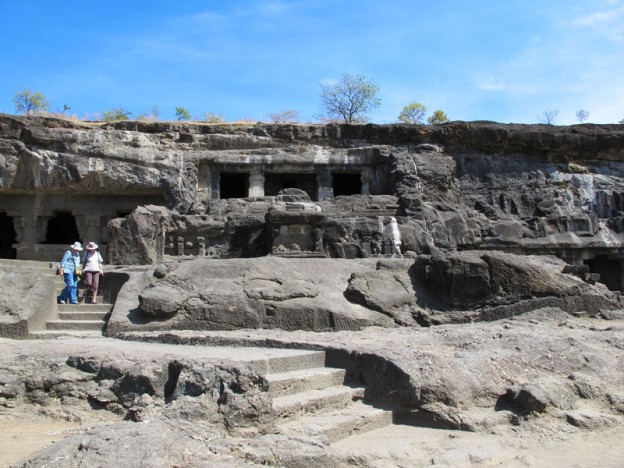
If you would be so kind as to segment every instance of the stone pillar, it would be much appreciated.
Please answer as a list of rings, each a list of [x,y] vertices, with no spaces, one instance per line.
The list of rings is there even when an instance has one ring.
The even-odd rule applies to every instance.
[[[255,171],[249,175],[249,184],[248,197],[261,197],[265,196],[265,190],[264,186],[265,178],[263,174],[258,171]]]
[[[89,216],[85,215],[84,218],[83,232],[81,232],[84,242],[86,243],[90,241],[93,241],[97,243],[101,243],[103,241],[100,237],[100,216]]]
[[[184,238],[180,236],[180,237],[177,238],[177,255],[180,256],[184,256],[184,249],[185,245]]]
[[[361,178],[361,194],[364,195],[370,195],[371,191],[372,174],[372,170],[371,168],[367,168],[363,170],[362,169]]]
[[[216,168],[212,168],[210,171],[210,176],[211,198],[214,200],[218,200],[220,197],[220,182],[219,184],[220,176],[220,170]]]
[[[203,199],[207,199],[214,198],[213,191],[213,184],[212,171],[208,163],[200,163],[198,167],[197,190],[198,198]]]
[[[329,167],[321,167],[317,169],[317,200],[320,201],[331,199],[333,199],[334,195],[333,190],[333,182],[331,170]]]

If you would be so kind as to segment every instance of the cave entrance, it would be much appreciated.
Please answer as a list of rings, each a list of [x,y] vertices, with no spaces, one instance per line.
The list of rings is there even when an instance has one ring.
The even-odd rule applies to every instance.
[[[16,249],[13,248],[13,244],[16,243],[16,233],[14,227],[14,222],[13,217],[9,216],[5,213],[0,213],[0,258],[11,259],[16,259]]]
[[[75,217],[69,212],[60,211],[55,213],[55,216],[49,219],[48,222],[44,244],[72,244],[77,241],[81,241],[77,227]]]
[[[235,198],[244,198],[248,197],[249,174],[243,173],[224,173],[222,172],[219,179],[220,199]]]
[[[289,188],[294,188],[302,190],[306,192],[312,201],[316,201],[317,195],[317,179],[315,174],[295,173],[265,173],[265,195],[270,196],[277,196],[281,190]]]
[[[592,273],[596,273],[600,275],[599,281],[607,286],[608,289],[614,291],[622,291],[622,271],[620,259],[613,259],[606,255],[602,255],[585,261]]]
[[[362,192],[362,188],[361,173],[335,173],[331,176],[333,180],[332,184],[334,196],[339,196],[360,195]]]

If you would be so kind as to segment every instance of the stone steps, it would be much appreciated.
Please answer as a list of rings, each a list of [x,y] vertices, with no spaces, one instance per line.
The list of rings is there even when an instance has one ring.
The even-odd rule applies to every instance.
[[[252,365],[257,372],[265,375],[268,377],[272,375],[299,370],[324,367],[325,363],[325,351],[302,351],[293,356],[281,357],[275,357],[268,359],[261,359],[254,361]]]
[[[390,425],[393,421],[392,411],[381,409],[356,401],[347,407],[326,413],[308,415],[304,418],[293,420],[280,425],[282,433],[325,437],[330,443]]]
[[[266,377],[269,382],[269,392],[273,398],[277,397],[299,393],[308,390],[316,390],[334,386],[342,385],[345,381],[346,369],[319,367],[321,368],[303,369],[286,372],[266,375]]]
[[[59,312],[59,320],[63,321],[68,320],[68,321],[93,320],[98,320],[102,321],[106,320],[109,314],[109,309],[103,311],[89,311],[87,312],[81,311]],[[110,310],[110,305],[107,306]]]
[[[331,443],[347,437],[382,427],[392,423],[393,415],[391,411],[377,408],[363,402],[365,388],[345,384],[346,370],[313,365],[314,361],[321,363],[321,356],[314,356],[314,359],[308,359],[310,364],[306,367],[300,367],[301,361],[298,362],[298,368],[266,374],[266,378],[269,384],[269,392],[273,399],[273,410],[278,422],[280,433],[291,435],[321,436]]]
[[[28,338],[31,339],[53,339],[66,337],[77,338],[104,338],[101,331],[87,330],[43,330],[35,332],[30,332]]]
[[[273,407],[276,418],[285,418],[295,416],[300,416],[309,413],[318,413],[327,412],[334,409],[338,409],[346,407],[355,400],[363,397],[364,389],[355,387],[343,386],[336,386],[323,389],[310,390],[290,395],[279,397],[273,399]]]
[[[51,330],[103,330],[107,322],[103,320],[48,320],[46,323],[46,330]]]
[[[58,318],[46,321],[46,331],[96,331],[101,334],[106,327],[107,321],[113,306],[112,304],[89,304],[82,303],[78,304],[58,304]]]
[[[95,304],[85,303],[83,297],[83,302],[78,304],[57,304],[58,318],[47,320],[45,330],[30,332],[28,337],[34,339],[44,339],[68,336],[75,337],[101,337],[114,304],[101,303]],[[65,286],[63,279],[55,273],[59,262],[28,260],[0,259],[0,267],[11,267],[36,269],[46,276],[54,277],[53,281],[56,286],[55,301]],[[50,311],[51,316],[56,316],[55,311]],[[97,300],[101,301],[103,297],[99,296]]]

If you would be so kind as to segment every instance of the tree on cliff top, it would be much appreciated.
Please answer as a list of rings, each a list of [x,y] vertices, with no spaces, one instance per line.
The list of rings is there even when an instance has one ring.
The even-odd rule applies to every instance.
[[[436,125],[441,124],[448,121],[449,120],[444,111],[440,110],[435,110],[432,115],[427,118],[427,122],[431,125]]]
[[[415,102],[404,107],[398,117],[398,121],[401,122],[411,124],[417,124],[422,123],[427,110],[427,107],[419,103]]]
[[[175,110],[175,114],[178,121],[187,121],[191,119],[190,113],[185,108],[181,107],[176,107]]]
[[[366,122],[367,118],[366,114],[370,111],[380,106],[380,99],[376,97],[380,89],[374,83],[362,76],[344,73],[337,82],[321,82],[321,91],[322,106],[325,112],[323,120],[338,120],[349,124]]]
[[[17,113],[24,113],[29,115],[33,113],[47,110],[49,106],[47,99],[39,92],[33,92],[27,89],[16,93],[13,99]]]
[[[537,116],[537,117],[540,123],[549,124],[547,125],[552,125],[559,113],[559,110],[553,109],[547,109],[543,111]]]
[[[104,112],[102,116],[103,120],[108,122],[112,121],[121,120],[129,120],[132,113],[121,106],[120,106],[108,111]]]

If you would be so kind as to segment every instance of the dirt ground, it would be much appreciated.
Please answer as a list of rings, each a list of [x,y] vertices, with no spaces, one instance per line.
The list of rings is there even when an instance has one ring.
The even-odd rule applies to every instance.
[[[516,428],[498,427],[489,432],[477,433],[426,428],[401,425],[392,425],[387,427],[342,440],[332,445],[333,450],[347,457],[353,464],[375,468],[398,467],[405,468],[431,466],[460,467],[521,467],[614,468],[624,466],[624,428],[618,427],[597,431],[587,432],[570,428],[568,432],[559,432],[555,434],[540,434],[538,430],[525,431]],[[94,425],[48,419],[0,420],[0,468],[10,467],[44,447],[70,435],[85,431]]]
[[[2,435],[0,438],[0,467],[4,468],[9,467],[16,463],[23,458],[37,451],[51,443],[61,440],[69,435],[80,431],[81,426],[80,423],[61,421],[52,419],[30,420],[21,420],[0,420],[0,432]]]
[[[342,440],[331,446],[344,455],[352,454],[354,462],[363,455],[370,457],[374,462],[365,464],[376,468],[440,466],[451,467],[492,467],[496,466],[517,467],[615,468],[624,466],[624,428],[619,427],[589,432],[570,428],[568,432],[550,434],[499,426],[490,432],[477,433],[426,428],[401,425],[392,425],[387,427]]]

